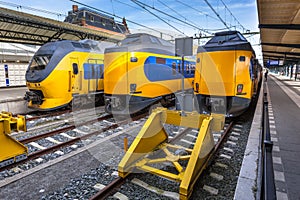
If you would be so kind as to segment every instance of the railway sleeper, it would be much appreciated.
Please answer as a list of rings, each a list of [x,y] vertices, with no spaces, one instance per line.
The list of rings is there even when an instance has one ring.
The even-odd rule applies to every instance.
[[[186,112],[182,115],[181,111],[172,111],[165,108],[158,108],[153,111],[119,164],[118,169],[119,176],[123,178],[135,171],[143,171],[167,178],[175,181],[180,182],[179,194],[181,199],[188,199],[192,193],[193,187],[196,181],[206,166],[207,161],[210,157],[215,145],[212,132],[222,130],[224,126],[225,116],[221,114],[213,114],[209,115],[199,114],[196,112]],[[184,127],[198,129],[195,142],[193,148],[187,148],[178,145],[172,144],[168,142],[168,134],[164,128],[163,124],[169,124]],[[173,168],[171,173],[160,166],[167,164]]]

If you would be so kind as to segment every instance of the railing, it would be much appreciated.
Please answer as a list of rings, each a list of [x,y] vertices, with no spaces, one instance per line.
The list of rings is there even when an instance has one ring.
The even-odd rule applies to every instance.
[[[268,93],[264,92],[263,103],[263,107],[262,128],[262,137],[261,152],[262,154],[260,168],[261,166],[260,172],[262,173],[260,177],[261,177],[260,192],[260,199],[267,200],[276,200],[276,191],[274,177],[273,163],[272,156],[272,150],[273,144],[271,140],[269,121],[268,106],[267,94]]]

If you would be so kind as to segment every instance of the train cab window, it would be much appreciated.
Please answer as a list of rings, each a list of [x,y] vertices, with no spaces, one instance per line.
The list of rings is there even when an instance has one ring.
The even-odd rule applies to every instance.
[[[240,62],[245,62],[245,56],[240,56],[239,59]]]
[[[50,60],[52,55],[37,55],[33,57],[32,61],[29,66],[30,70],[41,70],[45,69]]]
[[[151,43],[158,44],[159,44],[159,42],[157,38],[153,37],[150,36],[150,39]]]
[[[178,66],[178,73],[181,73],[181,66],[179,62],[177,66]]]
[[[172,75],[176,75],[176,63],[174,62],[172,62]]]
[[[78,64],[77,63],[73,63],[72,65],[73,69],[73,74],[76,74],[74,75],[78,74]]]

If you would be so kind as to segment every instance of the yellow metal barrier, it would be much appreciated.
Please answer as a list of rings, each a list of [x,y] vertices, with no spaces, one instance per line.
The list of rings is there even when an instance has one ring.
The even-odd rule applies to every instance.
[[[136,169],[148,172],[180,182],[180,186],[179,191],[180,195],[180,199],[188,199],[192,192],[193,186],[203,170],[206,166],[204,165],[214,147],[214,143],[212,131],[219,131],[223,128],[225,119],[224,115],[213,114],[212,116],[208,115],[199,114],[195,112],[186,112],[182,116],[180,111],[173,111],[163,108],[159,108],[154,110],[135,139],[119,164],[118,168],[119,176],[125,177]],[[168,142],[168,136],[163,126],[165,124],[170,124],[178,126],[182,126],[190,128],[194,128],[199,130],[193,149],[186,148],[182,146],[170,144]],[[173,173],[157,168],[157,164],[170,162],[176,169],[177,173]],[[179,155],[175,151],[180,150],[185,152],[185,155]],[[183,165],[179,163],[183,163],[187,160],[187,164]],[[153,156],[155,152],[159,152]]]
[[[28,148],[13,138],[9,135],[12,131],[26,131],[26,124],[25,117],[23,116],[13,117],[11,113],[7,112],[1,112],[0,115],[0,168],[10,164],[27,158],[28,152]]]

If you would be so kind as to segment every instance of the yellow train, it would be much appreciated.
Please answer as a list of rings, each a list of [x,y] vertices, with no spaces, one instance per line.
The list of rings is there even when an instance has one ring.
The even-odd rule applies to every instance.
[[[50,110],[57,109],[62,107],[84,105],[88,103],[99,102],[103,101],[103,70],[104,46],[110,45],[107,43],[101,43],[89,40],[75,41],[64,40],[62,41],[51,42],[44,45],[36,52],[31,61],[26,72],[26,83],[29,90],[25,95],[24,99],[28,100],[28,107],[38,110]]]
[[[155,103],[160,102],[163,106],[172,105],[175,101],[175,97],[174,93],[181,89],[181,79],[182,75],[181,58],[175,56],[175,49],[173,44],[167,41],[145,33],[129,34],[118,46],[105,49],[104,62],[105,69],[104,72],[104,78],[105,108],[108,113],[121,114],[131,114],[139,111]],[[192,81],[194,76],[195,66],[195,60],[185,60],[183,74],[184,72],[185,90],[192,89]]]
[[[200,113],[211,113],[209,112],[223,113],[227,116],[235,116],[239,115],[249,107],[252,98],[256,93],[258,89],[258,83],[261,77],[261,67],[255,58],[255,53],[250,44],[240,32],[236,31],[225,31],[216,33],[204,46],[199,46],[197,52],[196,68],[194,84],[194,93],[195,93]]]

